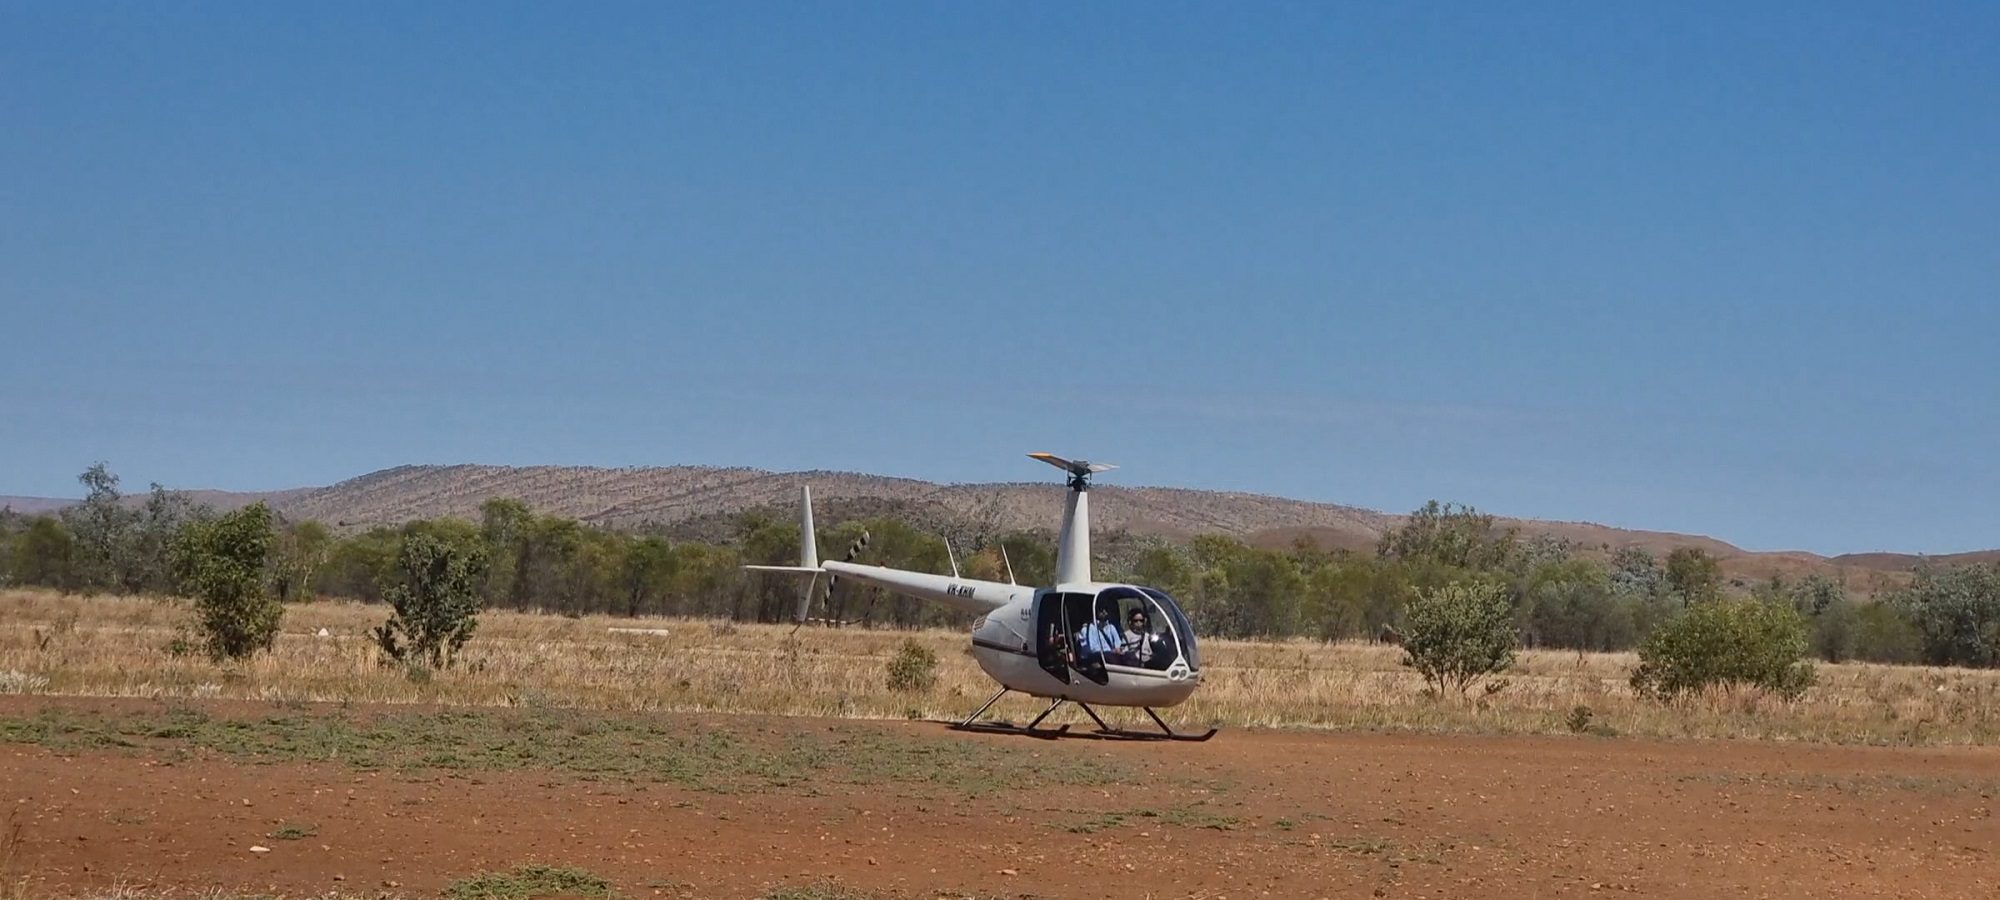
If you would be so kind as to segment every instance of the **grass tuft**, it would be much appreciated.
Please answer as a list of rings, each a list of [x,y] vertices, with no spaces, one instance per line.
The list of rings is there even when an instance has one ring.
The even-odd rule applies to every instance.
[[[444,891],[444,896],[450,900],[527,900],[550,897],[611,898],[617,895],[607,880],[589,871],[577,868],[529,864],[502,873],[486,872],[454,881]]]

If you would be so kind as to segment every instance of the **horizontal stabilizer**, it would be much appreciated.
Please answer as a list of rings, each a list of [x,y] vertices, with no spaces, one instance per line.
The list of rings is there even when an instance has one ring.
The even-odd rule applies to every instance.
[[[816,566],[751,565],[745,565],[741,567],[748,570],[779,572],[787,572],[803,574],[817,574],[825,572],[823,568]]]

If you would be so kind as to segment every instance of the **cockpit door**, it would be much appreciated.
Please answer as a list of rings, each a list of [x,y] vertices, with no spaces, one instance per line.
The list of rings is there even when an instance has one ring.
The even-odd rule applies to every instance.
[[[1036,641],[1039,665],[1065,685],[1071,682],[1070,665],[1073,655],[1063,609],[1062,595],[1054,591],[1044,591],[1037,600]]]
[[[1073,648],[1070,657],[1073,672],[1096,684],[1107,684],[1109,675],[1105,665],[1114,655],[1119,634],[1114,618],[1100,624],[1096,616],[1097,604],[1092,593],[1069,593],[1062,596],[1065,636]],[[1095,650],[1085,630],[1099,627],[1108,629],[1109,639],[1100,636]],[[1113,645],[1108,649],[1104,647],[1107,643]]]

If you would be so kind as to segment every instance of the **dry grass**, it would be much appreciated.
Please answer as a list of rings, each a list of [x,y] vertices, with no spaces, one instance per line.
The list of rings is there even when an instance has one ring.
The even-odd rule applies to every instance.
[[[244,663],[217,665],[197,655],[173,656],[166,649],[188,616],[180,603],[157,599],[64,597],[39,591],[0,591],[0,692],[64,695],[261,699],[283,707],[305,702],[422,703],[498,707],[737,712],[879,718],[962,716],[995,689],[971,660],[963,633],[803,629],[689,620],[574,619],[506,613],[486,613],[461,665],[425,680],[382,665],[366,631],[386,616],[386,609],[344,602],[291,606],[276,649]],[[1633,655],[1525,651],[1502,690],[1473,701],[1427,699],[1396,647],[1302,642],[1209,641],[1202,644],[1208,683],[1173,715],[1190,724],[1509,733],[1570,733],[1573,709],[1588,706],[1592,731],[1666,737],[1719,737],[1922,745],[1992,743],[2000,734],[2000,672],[1853,664],[1820,666],[1820,683],[1800,701],[1787,703],[1752,693],[1718,694],[1673,707],[1635,697],[1625,684]],[[932,648],[939,658],[937,685],[922,694],[888,689],[884,667],[905,636]],[[1011,697],[995,708],[997,715],[1023,717],[1037,710],[1033,701]]]
[[[25,862],[22,850],[21,827],[15,811],[9,810],[8,816],[0,825],[0,900],[30,900],[32,893],[29,867]]]

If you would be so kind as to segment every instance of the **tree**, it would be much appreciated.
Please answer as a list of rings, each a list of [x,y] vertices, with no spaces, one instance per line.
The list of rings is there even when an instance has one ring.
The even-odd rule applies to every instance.
[[[1410,514],[1403,524],[1384,533],[1378,543],[1378,555],[1384,558],[1416,562],[1425,562],[1460,570],[1485,571],[1506,568],[1518,548],[1516,528],[1498,529],[1493,516],[1481,513],[1470,507],[1432,500]]]
[[[678,572],[680,562],[665,537],[647,536],[625,545],[619,565],[619,585],[625,597],[625,615],[635,617],[647,612],[665,613],[664,604]]]
[[[265,590],[266,569],[272,540],[271,513],[262,501],[210,520],[197,520],[185,523],[174,541],[171,554],[175,576],[181,590],[194,598],[206,649],[213,658],[240,658],[273,645],[284,607]]]
[[[795,521],[787,521],[765,516],[750,516],[739,524],[738,544],[747,563],[763,565],[798,565],[800,549],[800,525]],[[750,611],[749,618],[764,622],[785,621],[793,616],[800,594],[800,583],[792,578],[760,578],[751,583],[756,608]]]
[[[1666,701],[1719,686],[1749,685],[1791,700],[1802,694],[1814,681],[1813,665],[1806,661],[1808,627],[1805,618],[1787,604],[1749,600],[1718,600],[1693,604],[1654,630],[1638,649],[1641,662],[1629,678],[1634,691]]]
[[[1004,567],[1010,567],[1018,583],[1026,585],[1046,585],[1054,583],[1056,558],[1055,541],[1052,536],[1030,532],[1015,532],[1004,536],[997,542],[1006,554]]]
[[[673,578],[672,607],[678,614],[700,616],[730,615],[734,612],[730,592],[743,583],[740,565],[743,559],[733,547],[696,543],[677,545],[674,550],[678,568]]]
[[[1300,596],[1305,593],[1306,582],[1297,564],[1289,554],[1279,551],[1247,548],[1226,566],[1228,589],[1224,595],[1219,633],[1246,636],[1279,636],[1297,632],[1300,620]]]
[[[1940,571],[1928,567],[1919,571],[1914,582],[1892,599],[1907,615],[1920,634],[1924,661],[1930,664],[1989,668],[2000,664],[2000,564],[1963,566]]]
[[[336,540],[332,545],[317,579],[323,592],[329,595],[373,602],[381,602],[383,587],[394,579],[396,558],[403,538],[398,529],[376,527],[360,534]]]
[[[1477,679],[1505,671],[1513,664],[1518,643],[1513,609],[1504,586],[1488,583],[1455,583],[1433,590],[1420,591],[1408,607],[1404,632],[1405,665],[1418,669],[1434,692],[1449,687],[1463,695]]]
[[[197,505],[185,494],[168,490],[154,482],[144,507],[129,520],[130,537],[126,543],[129,562],[123,566],[122,588],[130,593],[170,591],[174,586],[170,556],[172,541],[186,522],[213,513],[206,507]]]
[[[504,603],[516,609],[526,609],[526,594],[518,593],[524,586],[518,582],[521,559],[527,537],[534,525],[535,516],[522,501],[511,498],[492,498],[481,504],[481,538],[488,560],[487,582],[483,589],[487,604],[492,606]]]
[[[124,590],[133,534],[134,513],[122,505],[118,476],[110,472],[104,462],[97,462],[77,477],[88,491],[84,501],[61,510],[61,518],[75,540],[74,571],[79,587],[87,594],[102,590]]]
[[[1521,599],[1520,619],[1531,644],[1594,651],[1625,649],[1636,640],[1633,601],[1615,595],[1608,572],[1596,562],[1579,557],[1535,566],[1526,575],[1520,589]]]
[[[45,515],[32,518],[15,541],[12,557],[12,580],[18,584],[50,588],[69,594],[78,588],[74,564],[75,541],[60,519]]]
[[[1679,547],[1672,551],[1667,558],[1665,570],[1665,581],[1669,591],[1687,605],[1715,599],[1721,596],[1721,577],[1719,561],[1702,549],[1691,547]]]
[[[288,523],[278,536],[275,559],[273,564],[276,594],[281,601],[312,600],[314,577],[328,560],[331,536],[327,528],[317,521],[305,520]]]
[[[1809,617],[1816,618],[1826,614],[1829,610],[1847,601],[1846,591],[1839,581],[1821,574],[1815,573],[1789,587],[1789,599],[1800,612]]]
[[[1394,578],[1394,565],[1364,555],[1342,550],[1327,557],[1307,574],[1302,610],[1307,633],[1324,640],[1335,640],[1372,637],[1399,616],[1406,600],[1406,587]]]
[[[1634,546],[1621,548],[1615,552],[1611,560],[1610,581],[1612,589],[1620,595],[1641,600],[1652,600],[1660,598],[1665,592],[1665,577],[1653,555],[1643,548]]]
[[[22,517],[14,512],[10,507],[0,506],[0,587],[10,586],[14,584],[14,552],[18,534],[22,529]]]
[[[1921,660],[1923,653],[1922,635],[1897,604],[1878,600],[1869,602],[1846,601],[1843,606],[1850,611],[1851,623],[1846,626],[1851,632],[1852,657],[1867,662],[1895,664],[1912,664]],[[1841,608],[1837,607],[1827,615],[1833,617]]]
[[[486,566],[484,549],[418,531],[404,537],[396,562],[401,581],[384,591],[394,611],[389,620],[372,632],[386,656],[399,662],[411,661],[435,669],[448,665],[474,631]]]

